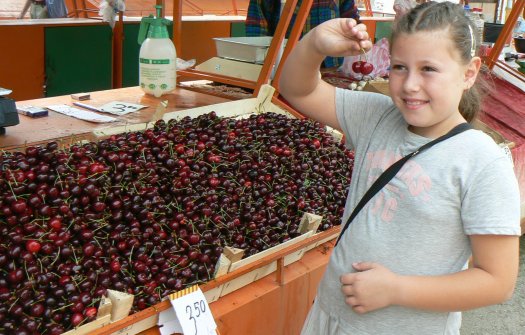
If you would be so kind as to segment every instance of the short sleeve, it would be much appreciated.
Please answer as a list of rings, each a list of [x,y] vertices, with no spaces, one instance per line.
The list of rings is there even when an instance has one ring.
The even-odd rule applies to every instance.
[[[462,202],[462,217],[464,226],[464,230],[467,235],[480,234],[511,235],[521,235],[520,222],[520,199],[518,183],[511,164],[506,157],[500,157],[489,164],[476,175],[472,179]]]
[[[368,136],[373,130],[385,113],[393,108],[393,104],[391,98],[385,95],[371,92],[353,91],[340,88],[336,88],[336,113],[340,127],[344,134],[346,139],[346,146],[353,149],[357,146],[357,140],[368,140]]]

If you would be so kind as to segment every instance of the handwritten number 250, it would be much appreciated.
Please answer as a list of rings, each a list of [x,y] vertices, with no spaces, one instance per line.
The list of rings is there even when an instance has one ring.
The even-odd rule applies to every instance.
[[[206,312],[206,306],[203,300],[201,300],[193,303],[193,309],[191,305],[187,305],[186,308],[186,313],[189,314],[189,320],[193,320],[195,331],[195,335],[198,335],[197,322],[196,318],[200,317],[201,315],[202,314]],[[192,313],[195,312],[195,315]]]

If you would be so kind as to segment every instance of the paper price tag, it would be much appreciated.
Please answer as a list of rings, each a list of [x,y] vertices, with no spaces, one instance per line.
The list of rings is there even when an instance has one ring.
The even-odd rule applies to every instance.
[[[500,146],[503,152],[512,165],[513,167],[514,165],[514,163],[511,150],[507,145],[500,144]]]
[[[216,335],[216,329],[217,327],[210,309],[203,293],[197,285],[196,285],[170,295],[170,300],[176,315],[185,335]]]
[[[117,115],[124,115],[133,112],[135,112],[147,106],[125,102],[114,101],[101,106],[100,109],[101,111]]]

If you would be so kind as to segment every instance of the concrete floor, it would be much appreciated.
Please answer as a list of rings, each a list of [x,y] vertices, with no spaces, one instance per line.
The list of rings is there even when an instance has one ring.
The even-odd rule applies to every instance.
[[[502,304],[483,308],[463,313],[463,325],[461,331],[461,335],[525,335],[525,234],[520,238],[520,268],[518,282],[512,299]]]

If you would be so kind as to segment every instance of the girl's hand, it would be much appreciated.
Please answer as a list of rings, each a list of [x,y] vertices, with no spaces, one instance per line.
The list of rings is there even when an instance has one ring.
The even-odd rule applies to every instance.
[[[357,24],[355,19],[341,18],[326,21],[312,30],[310,36],[313,46],[318,53],[327,56],[338,57],[356,55],[361,54],[363,50],[367,51],[373,46],[370,40],[364,24]]]
[[[388,269],[380,264],[369,262],[352,263],[353,268],[359,272],[343,274],[340,278],[342,285],[342,291],[344,295],[346,304],[350,306],[355,313],[362,314],[388,306],[393,303],[396,292],[395,284],[399,277]]]

